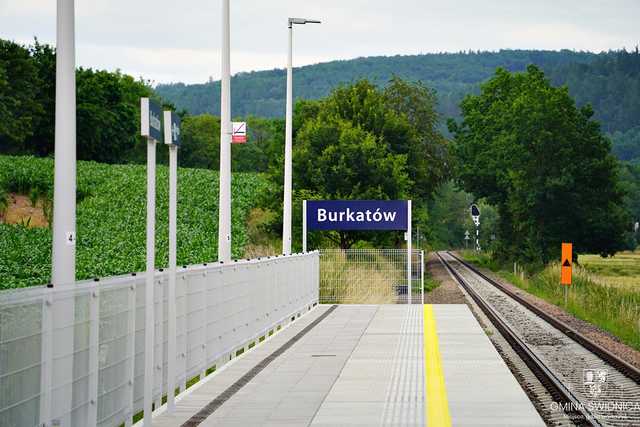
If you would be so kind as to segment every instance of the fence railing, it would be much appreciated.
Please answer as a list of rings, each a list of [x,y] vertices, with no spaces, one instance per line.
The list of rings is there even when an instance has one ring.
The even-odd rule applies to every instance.
[[[0,427],[47,426],[131,426],[134,414],[142,410],[144,398],[145,324],[145,274],[139,274],[52,288],[38,287],[0,292]],[[183,392],[188,381],[204,375],[227,362],[241,350],[271,334],[282,325],[293,320],[318,302],[319,253],[314,252],[286,257],[241,261],[226,265],[200,265],[178,269],[176,284],[176,328],[177,358],[175,382]],[[155,279],[155,333],[153,399],[157,410],[167,392],[168,330],[167,272],[157,272]]]
[[[408,266],[407,259],[408,253],[406,249],[320,249],[320,302],[328,304],[382,304],[405,303],[409,302],[409,291],[407,270]],[[411,257],[411,294],[413,303],[423,303],[423,274],[424,268],[423,251],[413,249]]]

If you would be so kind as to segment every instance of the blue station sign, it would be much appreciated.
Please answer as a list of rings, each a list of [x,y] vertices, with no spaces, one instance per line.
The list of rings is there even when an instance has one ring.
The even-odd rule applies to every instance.
[[[389,201],[362,200],[356,201],[333,200],[327,201],[309,201],[307,203],[307,229],[312,230],[408,230],[408,202],[399,200]]]
[[[165,132],[165,136],[169,136],[169,138],[165,137],[165,144],[170,145],[179,146],[181,141],[180,125],[181,123],[180,117],[175,112],[171,111],[165,111],[164,120]]]
[[[162,142],[162,124],[161,107],[159,103],[148,98],[141,98],[141,135],[152,139],[158,142]]]

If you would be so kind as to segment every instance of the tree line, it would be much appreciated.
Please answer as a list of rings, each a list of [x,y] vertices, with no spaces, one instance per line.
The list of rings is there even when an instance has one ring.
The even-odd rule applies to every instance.
[[[503,50],[496,52],[468,52],[361,58],[345,61],[335,61],[303,67],[295,70],[294,93],[298,99],[317,99],[327,96],[336,85],[352,83],[364,77],[376,85],[384,86],[394,75],[410,81],[422,81],[437,91],[439,113],[446,117],[460,118],[459,102],[469,93],[478,93],[480,84],[491,77],[496,68],[500,67],[511,72],[523,72],[530,63],[536,65],[544,71],[554,85],[567,85],[579,106],[591,104],[604,131],[611,134],[617,131],[624,132],[637,125],[640,114],[640,55],[637,49],[630,51],[622,50],[599,53],[590,52],[518,50]],[[284,113],[285,85],[285,70],[276,70],[240,73],[233,77],[232,114],[241,116],[282,117]],[[180,83],[158,85],[157,92],[192,114],[208,113],[218,115],[220,106],[209,101],[219,97],[219,81],[210,81],[206,83],[187,85]]]
[[[297,100],[294,117],[294,224],[300,224],[302,199],[413,199],[415,225],[432,245],[459,246],[469,225],[467,209],[470,202],[479,202],[484,210],[483,238],[498,254],[530,263],[543,263],[555,257],[561,240],[573,240],[578,252],[595,252],[607,255],[636,245],[632,225],[640,216],[640,170],[634,148],[638,138],[637,125],[613,133],[613,152],[628,161],[621,163],[611,155],[611,140],[607,137],[590,104],[580,105],[567,87],[559,87],[540,67],[529,65],[523,73],[501,68],[459,103],[459,113],[446,122],[439,104],[442,97],[430,84],[393,75],[383,85],[373,77],[335,86],[326,96],[313,100]],[[0,40],[0,153],[48,156],[53,154],[55,79],[55,50],[39,43],[27,47]],[[108,163],[143,163],[145,149],[139,137],[139,97],[156,97],[168,107],[174,106],[156,94],[147,82],[123,74],[82,68],[77,70],[77,128],[78,158]],[[232,145],[232,170],[265,173],[272,188],[256,196],[256,203],[267,212],[262,230],[277,237],[281,230],[282,169],[284,148],[284,120],[245,115],[249,130],[249,143]],[[183,110],[180,166],[218,169],[220,118],[211,114],[190,115]],[[331,244],[342,246],[401,246],[403,239],[401,233],[313,233],[310,243],[315,247]],[[568,58],[577,57],[597,63],[602,56],[561,52],[540,56],[553,59],[558,67],[572,67]],[[619,62],[632,72],[638,52],[621,54]],[[496,57],[487,53],[464,54],[482,63]],[[520,61],[531,60],[532,53],[515,52]],[[293,241],[299,241],[300,227],[295,227]],[[604,59],[599,68],[616,67]],[[165,161],[166,150],[160,150],[160,161]],[[461,57],[442,55],[446,59]]]

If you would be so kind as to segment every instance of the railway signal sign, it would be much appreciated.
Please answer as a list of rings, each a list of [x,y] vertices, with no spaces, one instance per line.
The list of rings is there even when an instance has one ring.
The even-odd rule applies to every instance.
[[[247,143],[247,127],[246,122],[232,122],[232,143]]]
[[[479,208],[476,204],[472,204],[470,207],[470,211],[473,222],[477,225],[479,225],[480,212]]]
[[[572,285],[572,243],[562,243],[561,268],[561,285]]]

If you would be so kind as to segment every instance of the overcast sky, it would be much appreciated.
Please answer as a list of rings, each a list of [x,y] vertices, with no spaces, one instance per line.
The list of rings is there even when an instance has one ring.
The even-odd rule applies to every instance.
[[[496,50],[504,48],[540,49],[567,49],[598,51],[625,47],[631,50],[640,42],[640,0],[306,0],[231,0],[232,50],[232,72],[282,68],[286,61],[286,18],[291,16],[321,19],[324,24],[295,27],[295,66],[353,57],[469,50]],[[220,19],[221,0],[76,0],[77,65],[112,70],[117,69],[158,82],[205,82],[210,76],[219,79]],[[0,37],[30,44],[34,36],[45,42],[55,44],[55,0],[0,0]]]

